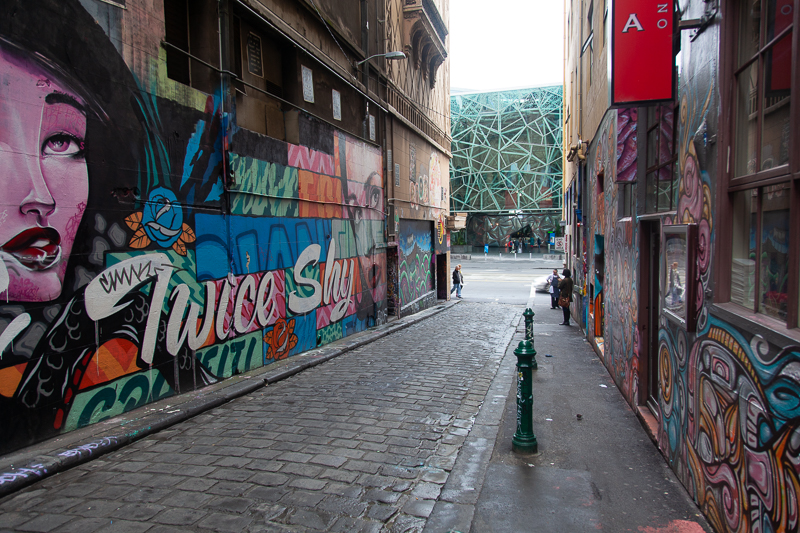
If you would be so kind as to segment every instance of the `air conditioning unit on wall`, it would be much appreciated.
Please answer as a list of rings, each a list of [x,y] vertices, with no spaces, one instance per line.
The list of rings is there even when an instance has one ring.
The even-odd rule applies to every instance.
[[[458,230],[466,228],[467,213],[456,213],[447,217],[447,221],[446,225],[447,229],[452,230]]]

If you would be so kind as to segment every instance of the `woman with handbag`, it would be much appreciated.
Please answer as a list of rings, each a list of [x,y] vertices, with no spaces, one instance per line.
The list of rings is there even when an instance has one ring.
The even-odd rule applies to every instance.
[[[572,295],[574,283],[572,279],[570,270],[565,268],[562,273],[563,279],[559,282],[558,286],[560,293],[559,301],[558,302],[562,309],[564,317],[564,321],[560,325],[570,326],[570,303],[572,300]]]

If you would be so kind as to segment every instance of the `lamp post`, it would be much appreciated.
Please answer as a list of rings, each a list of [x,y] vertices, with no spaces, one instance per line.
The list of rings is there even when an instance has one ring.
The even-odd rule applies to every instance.
[[[376,54],[369,57],[361,61],[357,62],[355,66],[357,67],[370,60],[377,57],[383,57],[388,60],[397,60],[406,59],[407,57],[405,53],[401,51],[393,51],[388,53],[380,54]]]

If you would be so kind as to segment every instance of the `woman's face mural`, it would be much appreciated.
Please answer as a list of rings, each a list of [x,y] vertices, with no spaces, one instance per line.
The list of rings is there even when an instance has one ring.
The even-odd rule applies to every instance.
[[[87,117],[85,102],[64,83],[33,61],[0,47],[0,254],[9,272],[8,300],[29,302],[52,300],[61,294],[66,265],[88,197],[88,173],[84,155]]]

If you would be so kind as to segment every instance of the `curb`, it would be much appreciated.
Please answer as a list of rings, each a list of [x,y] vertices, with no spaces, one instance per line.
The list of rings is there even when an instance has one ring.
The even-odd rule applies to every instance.
[[[454,533],[470,531],[488,468],[498,442],[498,438],[506,408],[506,401],[515,382],[516,367],[513,363],[515,340],[524,339],[524,318],[520,312],[516,320],[516,325],[511,324],[504,341],[505,345],[490,385],[475,417],[475,424],[466,437],[439,497],[436,502],[424,528],[422,533],[436,533],[443,532]],[[480,431],[473,431],[477,425],[481,427]],[[529,299],[527,307],[531,306],[533,299]]]
[[[127,445],[264,387],[282,380],[424,320],[458,304],[459,299],[442,302],[418,313],[369,329],[328,345],[220,382],[198,390],[157,401],[118,416],[27,447],[0,458],[0,499],[43,479],[117,450]]]

